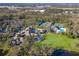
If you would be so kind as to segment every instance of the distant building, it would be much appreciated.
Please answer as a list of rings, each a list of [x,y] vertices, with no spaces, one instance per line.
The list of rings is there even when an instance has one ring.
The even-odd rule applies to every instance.
[[[41,12],[42,13],[46,11],[43,9],[39,10],[41,9],[35,9],[33,10],[29,10],[27,11],[36,12]]]

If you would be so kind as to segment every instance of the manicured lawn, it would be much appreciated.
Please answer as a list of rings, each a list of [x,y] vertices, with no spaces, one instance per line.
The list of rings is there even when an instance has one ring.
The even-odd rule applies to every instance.
[[[44,45],[42,44],[47,45],[54,48],[62,48],[66,50],[72,51],[76,51],[79,52],[79,47],[76,46],[78,43],[79,45],[78,41],[79,43],[79,39],[75,39],[69,38],[69,37],[65,35],[59,34],[48,33],[46,36],[44,41],[40,42],[41,45]]]

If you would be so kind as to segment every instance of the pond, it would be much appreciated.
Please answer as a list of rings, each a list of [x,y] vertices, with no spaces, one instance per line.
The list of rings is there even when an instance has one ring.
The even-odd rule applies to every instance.
[[[51,56],[79,56],[79,52],[69,51],[61,49],[55,49],[54,52],[52,52]]]

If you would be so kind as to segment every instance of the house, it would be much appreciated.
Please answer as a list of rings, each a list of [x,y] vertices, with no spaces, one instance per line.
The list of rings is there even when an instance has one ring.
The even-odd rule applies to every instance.
[[[47,31],[50,31],[50,27],[52,24],[52,22],[46,22],[41,25],[39,26],[45,28],[46,28]]]
[[[39,29],[37,30],[40,34],[44,34],[48,32],[46,29]]]
[[[66,28],[63,28],[65,27],[61,24],[57,24],[57,23],[53,25],[51,25],[50,30],[53,32],[58,33],[62,33],[66,32]]]
[[[23,38],[21,37],[16,40],[16,45],[20,45],[21,46],[23,42]]]
[[[26,36],[30,36],[30,34],[33,35],[37,36],[36,35],[37,30],[31,26],[30,26],[28,27],[24,30],[21,31],[21,33],[20,31],[18,35],[22,37]]]
[[[51,26],[52,22],[46,22],[40,25],[40,26],[44,27],[48,27]]]
[[[19,33],[18,36],[23,37],[25,36],[25,32],[21,32],[23,33]]]
[[[29,32],[32,33],[36,33],[36,32],[35,28],[29,28]]]
[[[37,23],[38,26],[42,25],[42,24],[46,22],[43,20],[39,20]]]
[[[23,38],[21,36],[20,38],[14,39],[11,40],[11,46],[18,46],[19,44],[19,46],[23,44]]]
[[[66,32],[66,28],[60,28],[60,32]]]
[[[40,41],[44,39],[43,35],[38,35],[33,39],[36,41]]]

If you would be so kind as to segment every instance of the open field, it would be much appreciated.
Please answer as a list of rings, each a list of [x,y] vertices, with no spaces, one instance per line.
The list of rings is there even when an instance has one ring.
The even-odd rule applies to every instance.
[[[47,45],[54,48],[61,48],[66,50],[79,52],[79,47],[75,46],[78,44],[79,40],[79,39],[75,39],[69,38],[69,37],[65,35],[59,34],[48,33],[46,36],[45,40],[39,43],[42,45],[45,44],[43,45]]]

